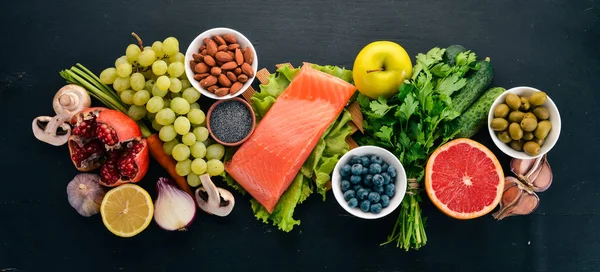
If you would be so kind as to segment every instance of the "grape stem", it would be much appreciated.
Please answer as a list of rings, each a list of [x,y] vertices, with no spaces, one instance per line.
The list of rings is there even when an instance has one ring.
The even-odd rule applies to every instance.
[[[139,45],[141,51],[145,50],[144,49],[142,39],[134,32],[132,32],[131,35],[135,37],[138,42],[138,46]]]

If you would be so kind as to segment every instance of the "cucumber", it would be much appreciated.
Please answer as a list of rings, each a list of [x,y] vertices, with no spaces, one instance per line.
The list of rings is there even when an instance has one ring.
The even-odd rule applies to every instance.
[[[447,59],[447,63],[451,66],[454,66],[456,61],[456,57],[459,53],[467,51],[466,50],[466,48],[461,45],[452,45],[448,47],[447,46],[445,53],[445,58]]]
[[[491,82],[493,78],[493,70],[492,65],[489,61],[489,59],[485,59],[487,60],[478,61],[479,65],[480,65],[479,70],[475,71],[467,80],[466,85],[458,92],[452,96],[452,105],[454,111],[460,114],[462,114],[470,105],[474,103],[477,99],[487,88]]]
[[[486,123],[489,111],[493,103],[505,90],[503,87],[494,87],[487,91],[456,120],[456,126],[458,131],[455,137],[460,138],[469,138],[476,134]]]

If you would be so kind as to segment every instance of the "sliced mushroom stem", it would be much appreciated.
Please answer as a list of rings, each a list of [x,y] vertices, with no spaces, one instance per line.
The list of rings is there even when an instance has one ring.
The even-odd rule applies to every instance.
[[[199,207],[207,213],[212,214],[223,217],[228,215],[232,210],[235,204],[234,196],[228,191],[222,188],[217,188],[210,178],[209,174],[205,174],[200,176],[202,187],[198,188],[195,193],[196,200]]]

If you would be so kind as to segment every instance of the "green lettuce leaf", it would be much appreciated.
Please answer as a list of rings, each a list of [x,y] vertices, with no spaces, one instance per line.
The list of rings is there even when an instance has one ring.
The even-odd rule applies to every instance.
[[[304,186],[304,176],[299,173],[281,197],[274,209],[273,213],[269,214],[267,210],[257,200],[253,199],[250,200],[252,209],[256,218],[266,223],[270,221],[281,230],[285,232],[291,231],[295,225],[299,225],[301,220],[296,220],[292,217],[295,208],[300,201],[306,199],[308,190]]]

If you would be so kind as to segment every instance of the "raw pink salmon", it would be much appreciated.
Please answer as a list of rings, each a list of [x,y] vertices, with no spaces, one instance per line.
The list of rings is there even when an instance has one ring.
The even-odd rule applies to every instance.
[[[279,199],[291,183],[327,128],[332,124],[341,112],[356,89],[353,85],[339,78],[314,69],[305,64],[287,88],[278,98],[274,104],[257,126],[254,132],[247,141],[242,144],[231,160],[225,163],[225,170],[247,191],[271,213]]]

